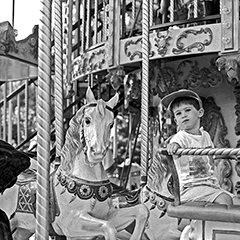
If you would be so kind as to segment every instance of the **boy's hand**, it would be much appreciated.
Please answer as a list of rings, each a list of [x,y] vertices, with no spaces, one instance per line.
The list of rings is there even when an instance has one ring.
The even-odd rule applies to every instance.
[[[170,155],[175,154],[180,147],[181,146],[177,143],[171,143],[167,145],[167,150]]]

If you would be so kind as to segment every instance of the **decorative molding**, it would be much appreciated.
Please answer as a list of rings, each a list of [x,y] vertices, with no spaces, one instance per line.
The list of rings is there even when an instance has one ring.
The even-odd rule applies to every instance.
[[[123,80],[125,76],[124,68],[121,66],[116,66],[118,67],[110,68],[108,70],[109,73],[106,76],[106,78],[109,82],[113,88],[114,90],[118,90],[121,85],[123,85]]]
[[[211,44],[213,38],[213,34],[211,29],[209,28],[202,28],[199,30],[186,30],[182,33],[180,35],[177,39],[176,44],[177,48],[173,48],[172,50],[173,54],[180,54],[186,52],[191,52],[191,50],[195,48],[199,51],[202,52],[205,50],[205,46],[207,46]],[[210,39],[206,39],[202,42],[197,42],[193,43],[186,47],[185,48],[184,43],[181,42],[182,40],[187,38],[189,34],[192,34],[196,36],[202,34],[208,34],[209,38]]]
[[[154,95],[158,95],[162,99],[165,95],[170,93],[181,88],[182,87],[178,84],[175,72],[172,68],[168,67],[162,67],[161,62],[158,60],[154,61],[150,61],[149,73],[149,77],[150,81],[149,86],[150,90],[150,94]]]
[[[215,147],[222,148],[226,148],[230,147],[230,141],[224,138],[227,136],[227,129],[223,116],[221,112],[221,108],[217,106],[215,101],[213,97],[204,98],[202,97],[203,106],[204,110],[204,116],[201,120],[201,125],[205,127],[204,128],[210,135]]]
[[[125,54],[131,61],[135,59],[136,56],[138,56],[141,60],[142,56],[142,51],[138,51],[132,52],[129,51],[129,47],[132,45],[136,45],[141,44],[142,46],[142,37],[139,38],[135,40],[135,41],[131,39],[132,40],[127,41],[124,46],[124,50]],[[154,51],[151,51],[151,44],[149,41],[149,57],[153,57],[154,55]]]
[[[240,86],[236,86],[234,89],[234,93],[236,98],[236,105],[234,106],[235,110],[235,114],[237,118],[236,117],[235,133],[237,136],[240,135]],[[239,147],[240,146],[240,142],[238,140],[237,147]]]
[[[234,191],[233,190],[233,183],[231,179],[230,178],[232,174],[232,169],[231,160],[223,157],[223,158],[215,160],[216,166],[215,172],[217,175],[219,179],[220,186],[224,189],[230,192]]]
[[[231,86],[235,86],[239,84],[240,82],[240,55],[238,54],[232,55],[234,54],[227,56],[223,56],[219,57],[216,61],[216,65],[217,65],[219,71],[224,70],[224,71],[227,76],[227,81]]]
[[[237,181],[235,185],[235,189],[237,197],[240,198],[240,181]],[[236,169],[236,171],[237,171],[237,170]],[[238,176],[239,176],[239,175],[238,174]]]
[[[26,38],[22,40],[18,41],[16,41],[15,36],[16,36],[16,32],[13,28],[9,22],[5,21],[5,22],[0,23],[0,53],[1,55],[10,56],[15,58],[19,60],[23,60],[30,63],[37,64],[38,52],[38,28],[36,25],[33,29],[33,32]]]
[[[169,31],[168,30],[166,35],[162,35],[161,32],[158,31],[157,33],[157,37],[154,39],[156,43],[155,45],[157,48],[158,54],[162,56],[162,57],[165,56],[165,55],[167,51],[167,47],[170,46],[169,42],[167,42],[173,38],[169,35]]]
[[[73,62],[73,69],[72,73],[73,79],[81,76],[85,74],[86,72],[87,62],[88,60],[86,54],[82,53],[81,53],[77,59]]]
[[[17,53],[18,52],[17,47],[17,42],[15,39],[16,33],[12,27],[8,21],[0,23],[0,52],[4,54],[9,54],[7,53],[12,52]]]
[[[238,176],[239,178],[240,176],[240,159],[237,159],[237,161],[235,165],[235,169]],[[239,183],[239,188],[240,186],[240,181]]]
[[[230,147],[230,143],[229,140],[225,139],[225,138],[227,134],[227,129],[223,116],[221,112],[221,108],[217,106],[213,97],[210,97],[206,98],[201,98],[203,103],[204,112],[204,116],[201,120],[201,124],[204,128],[210,135],[215,147],[222,148],[226,148]],[[216,166],[215,172],[218,176],[219,181],[222,188],[230,192],[232,192],[233,188],[233,183],[231,179],[230,178],[232,174],[232,167],[230,159],[222,157],[222,158],[217,159],[214,161]]]
[[[101,69],[103,64],[105,63],[105,53],[106,55],[105,49],[100,49],[96,51],[94,51],[92,52],[89,57],[88,64],[87,62],[88,67],[85,69],[90,72],[98,69]],[[98,56],[99,56],[102,55],[102,59],[101,57],[97,62],[96,60],[95,64],[93,60]]]
[[[77,57],[73,63],[73,68],[72,75],[73,79],[75,79],[84,75],[85,74],[90,73],[96,70],[100,70],[102,67],[102,66],[106,61],[105,59],[106,53],[104,48],[101,48],[97,50],[89,53],[89,55],[85,54],[86,53],[81,53],[78,58]]]

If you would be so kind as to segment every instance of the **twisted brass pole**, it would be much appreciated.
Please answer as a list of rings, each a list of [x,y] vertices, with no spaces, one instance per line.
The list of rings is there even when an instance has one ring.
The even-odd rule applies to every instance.
[[[63,40],[62,13],[62,1],[60,0],[55,0],[54,13],[55,24],[54,31],[55,53],[55,84],[54,88],[55,92],[55,113],[56,145],[56,157],[60,157],[61,150],[63,143],[64,132],[63,129],[63,53]],[[56,162],[55,164],[56,166],[60,164],[59,158],[56,158]]]
[[[149,140],[148,136],[149,124],[148,120],[149,97],[149,1],[147,0],[143,0],[142,11],[142,28],[143,32],[142,37],[142,82],[141,105],[141,170],[142,168],[141,177],[141,183],[142,185],[146,183],[147,170],[148,166],[148,153],[149,147],[148,140]]]
[[[47,0],[41,0],[41,17],[39,25],[38,52],[38,84],[37,107],[37,143],[37,183],[36,206],[36,240],[45,240],[49,238],[49,175],[50,163],[49,165],[50,157],[50,103],[51,99],[50,95],[51,69],[51,1]]]

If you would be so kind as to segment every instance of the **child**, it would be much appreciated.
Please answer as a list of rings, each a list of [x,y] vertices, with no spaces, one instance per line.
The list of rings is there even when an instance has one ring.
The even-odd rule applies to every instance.
[[[183,89],[165,96],[161,101],[162,105],[172,112],[173,116],[178,128],[178,132],[171,138],[167,148],[168,153],[173,155],[179,178],[181,201],[204,201],[230,205],[233,204],[233,199],[234,195],[221,188],[217,178],[215,175],[213,167],[213,159],[211,156],[201,155],[186,155],[180,156],[174,155],[179,148],[210,148],[214,146],[209,134],[200,127],[200,118],[204,115],[204,111],[200,97],[194,91]],[[237,203],[240,202],[237,198]]]

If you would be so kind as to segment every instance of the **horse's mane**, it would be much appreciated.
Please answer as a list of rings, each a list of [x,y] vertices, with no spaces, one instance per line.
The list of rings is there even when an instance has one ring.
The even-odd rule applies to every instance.
[[[65,140],[65,142],[62,148],[61,155],[61,164],[62,170],[63,170],[69,173],[71,170],[73,165],[73,161],[78,153],[82,150],[83,146],[82,147],[82,142],[81,140],[83,136],[81,131],[82,125],[82,121],[84,114],[85,109],[91,105],[91,103],[81,107],[77,112],[72,118],[69,123],[69,127],[66,133]],[[101,99],[96,102],[96,109],[100,115],[100,116],[104,117],[105,115],[106,103]]]
[[[158,150],[153,158],[152,162],[148,171],[148,175],[147,182],[148,186],[153,190],[160,193],[161,192],[163,191],[163,188],[166,188],[170,177],[171,176],[170,171],[168,164],[167,157],[164,155],[159,152]]]
[[[86,108],[86,105],[83,105],[72,118],[69,123],[69,127],[66,133],[65,140],[65,142],[62,148],[61,155],[61,165],[63,170],[67,172],[70,172],[72,168],[73,162],[77,154],[79,149],[82,147],[81,138],[80,133],[81,135],[81,124],[83,116],[84,109]]]

